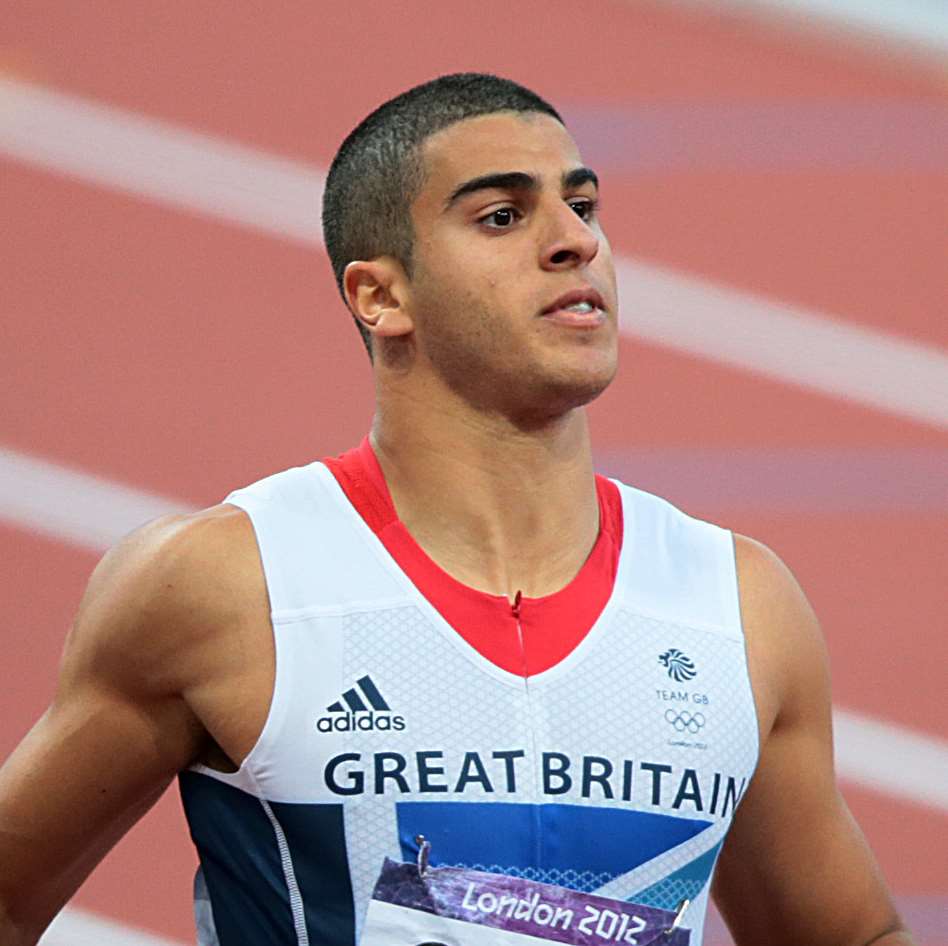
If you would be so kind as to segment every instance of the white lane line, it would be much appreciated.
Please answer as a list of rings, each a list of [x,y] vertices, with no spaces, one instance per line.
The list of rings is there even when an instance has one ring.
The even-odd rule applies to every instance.
[[[617,260],[623,332],[694,355],[936,426],[948,427],[948,352],[849,323],[839,322],[819,314],[629,259]]]
[[[7,78],[0,78],[0,154],[95,184],[259,230],[267,234],[317,244],[321,239],[319,210],[324,175],[307,165],[117,108]]]
[[[0,154],[46,169],[310,245],[320,245],[318,204],[325,175],[318,169],[108,106],[10,79],[0,79]],[[681,351],[925,423],[948,428],[948,353],[938,347],[921,344],[631,259],[617,259],[624,334]]]
[[[948,742],[929,735],[923,735],[911,730],[845,710],[835,709],[834,714],[834,741],[837,771],[841,778],[890,796],[948,811]]]
[[[784,20],[794,19],[811,25],[815,22],[886,41],[910,45],[923,52],[941,54],[948,52],[948,9],[943,0],[684,0],[690,7],[711,8],[716,12],[723,10],[770,15]],[[683,0],[673,0],[680,5]]]
[[[151,519],[171,513],[187,511],[184,504],[85,473],[73,470],[12,450],[0,448],[0,519],[27,530],[97,552],[103,552],[134,528]]]
[[[18,526],[97,552],[101,551],[145,521],[166,513],[190,511],[186,504],[133,489],[77,470],[71,470],[7,449],[0,449],[0,517]],[[840,777],[905,800],[948,810],[948,744],[934,736],[924,735],[846,710],[835,711],[838,773]]]
[[[40,946],[185,946],[180,941],[168,939],[77,908],[69,907],[59,913],[39,942]]]

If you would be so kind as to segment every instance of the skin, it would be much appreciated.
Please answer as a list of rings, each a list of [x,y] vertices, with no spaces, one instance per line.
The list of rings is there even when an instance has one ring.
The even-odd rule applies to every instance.
[[[564,188],[562,175],[583,166],[573,140],[553,118],[502,113],[461,122],[429,138],[424,150],[428,178],[412,209],[416,241],[411,278],[396,259],[351,262],[344,277],[350,307],[372,334],[378,409],[371,434],[399,515],[430,556],[461,581],[491,593],[542,596],[563,587],[578,571],[595,541],[599,519],[584,406],[607,386],[617,366],[616,295],[611,255],[594,209],[597,188],[590,182]],[[228,770],[247,755],[263,727],[273,686],[274,662],[267,593],[250,522],[240,510],[226,505],[145,525],[108,553],[93,573],[65,649],[55,701],[0,771],[0,944],[34,944],[44,928],[106,851],[148,809],[179,770],[196,761]],[[816,619],[792,576],[772,552],[748,538],[735,537],[741,604],[762,743],[759,768],[736,816],[716,873],[714,895],[740,946],[852,946],[909,944],[871,854],[837,791],[833,770],[827,657]],[[605,316],[597,326],[578,328],[544,317],[543,310],[563,293],[581,286],[600,292]],[[523,171],[535,178],[533,188],[480,189],[450,203],[457,186],[483,174]]]
[[[610,249],[595,214],[596,188],[590,183],[563,190],[562,174],[583,167],[576,145],[559,123],[544,116],[492,116],[468,120],[429,138],[425,152],[427,183],[412,209],[416,241],[412,280],[394,259],[350,263],[344,278],[350,305],[376,338],[374,368],[378,408],[371,434],[399,515],[425,550],[448,571],[470,586],[500,594],[546,595],[563,586],[576,574],[596,540],[598,517],[586,414],[579,408],[603,391],[615,374],[617,353],[616,288]],[[599,291],[607,309],[604,324],[595,330],[564,328],[539,315],[558,297],[580,287]],[[481,190],[445,206],[458,184],[496,171],[526,170],[542,184],[536,191]]]

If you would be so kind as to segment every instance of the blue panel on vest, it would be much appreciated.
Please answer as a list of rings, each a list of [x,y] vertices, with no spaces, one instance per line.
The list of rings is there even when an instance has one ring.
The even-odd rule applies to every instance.
[[[181,793],[192,836],[200,856],[220,946],[258,946],[262,943],[297,943],[297,939],[284,870],[274,826],[260,799],[210,777],[192,772],[182,772],[179,778]],[[355,939],[354,905],[345,846],[342,804],[300,804],[270,803],[270,808],[284,834],[304,908],[310,943],[353,946]]]
[[[345,842],[343,804],[296,804],[271,802],[271,808],[284,831],[293,860],[297,882],[304,903],[306,923],[310,944],[331,944],[335,946],[355,946],[354,901]]]
[[[265,942],[295,942],[296,938],[286,885],[274,829],[259,799],[208,776],[186,771],[179,775],[180,790],[192,837],[199,853],[220,946],[252,946]]]
[[[402,857],[409,862],[417,857],[416,835],[422,835],[431,842],[431,865],[461,866],[498,873],[507,873],[589,892],[699,834],[712,823],[649,812],[559,804],[536,805],[486,802],[401,802],[396,805]]]
[[[711,876],[715,861],[723,842],[720,842],[711,849],[660,881],[651,885],[628,899],[632,902],[674,911],[682,899],[695,900]]]

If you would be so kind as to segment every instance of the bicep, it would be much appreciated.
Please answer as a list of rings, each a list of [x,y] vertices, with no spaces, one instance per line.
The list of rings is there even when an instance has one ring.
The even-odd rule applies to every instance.
[[[742,608],[755,692],[764,694],[765,714],[761,754],[756,773],[735,818],[719,862],[713,893],[738,943],[816,944],[866,943],[891,927],[896,917],[873,856],[837,788],[833,761],[829,666],[824,642],[814,614],[792,575],[770,551],[752,544],[738,548]]]
[[[161,622],[160,610],[147,608],[149,570],[127,552],[108,555],[93,576],[66,647],[54,702],[0,769],[0,903],[15,921],[40,931],[103,855],[159,796],[177,771],[188,763],[202,741],[201,727],[169,680],[161,680],[166,654],[147,641],[156,639],[155,626]]]
[[[894,917],[873,857],[836,786],[825,736],[798,725],[776,730],[768,740],[754,780],[740,806],[720,859],[715,882],[715,898],[738,944],[789,943],[832,944],[869,942],[881,930],[889,928]]]

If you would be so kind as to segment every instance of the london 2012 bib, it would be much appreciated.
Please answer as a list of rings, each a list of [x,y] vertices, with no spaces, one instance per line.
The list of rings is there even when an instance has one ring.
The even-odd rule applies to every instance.
[[[689,946],[690,932],[678,926],[682,910],[678,913],[611,899],[515,877],[457,868],[425,868],[386,859],[369,905],[359,946],[540,946],[556,942],[568,946]]]

